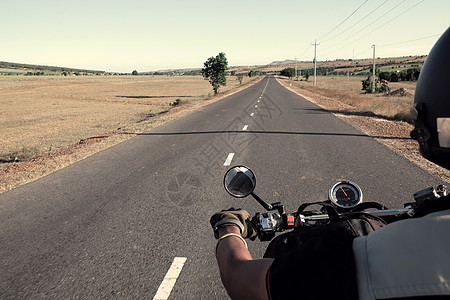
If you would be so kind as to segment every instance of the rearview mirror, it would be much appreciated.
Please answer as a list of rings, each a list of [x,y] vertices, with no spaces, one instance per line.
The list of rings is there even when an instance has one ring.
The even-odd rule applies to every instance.
[[[241,198],[245,197],[249,195],[254,191],[256,184],[256,179],[254,174],[251,170],[244,166],[237,166],[230,168],[227,172],[224,177],[224,186],[227,192],[231,195],[235,197]]]

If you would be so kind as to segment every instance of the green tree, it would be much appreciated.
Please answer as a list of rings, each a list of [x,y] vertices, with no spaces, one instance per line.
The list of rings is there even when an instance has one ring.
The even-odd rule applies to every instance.
[[[414,68],[410,69],[407,69],[406,71],[405,80],[408,81],[417,81],[418,78],[420,73],[420,69],[418,68]]]
[[[400,80],[400,76],[398,72],[391,72],[389,80],[391,82],[398,82]]]
[[[280,71],[280,73],[281,76],[289,77],[290,79],[295,76],[295,69],[293,68],[286,68]]]
[[[221,52],[215,57],[211,57],[204,63],[204,67],[202,70],[202,74],[205,80],[209,80],[209,81],[213,88],[215,94],[217,94],[220,86],[226,86],[226,72],[228,67],[228,63],[226,58],[225,53]]]
[[[138,71],[137,70],[133,70],[131,74],[132,75],[138,75]]]
[[[381,71],[378,75],[380,82],[381,80],[385,80],[389,81],[390,77],[390,72],[384,71],[382,73]]]

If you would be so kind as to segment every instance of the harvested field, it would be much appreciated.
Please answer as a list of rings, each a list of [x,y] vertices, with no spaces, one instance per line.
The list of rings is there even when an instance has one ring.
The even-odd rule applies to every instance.
[[[211,85],[200,77],[175,77],[125,76],[66,77],[9,76],[0,78],[0,127],[2,131],[0,138],[0,158],[4,161],[13,156],[27,156],[53,150],[76,142],[114,130],[144,130],[146,126],[138,126],[157,115],[168,111],[177,98],[181,100],[181,105],[211,96]],[[230,80],[229,86],[233,87],[236,83]]]
[[[55,170],[98,151],[165,122],[181,114],[185,114],[218,98],[207,100],[213,96],[211,85],[200,76],[83,76],[79,77],[47,76],[0,76],[0,192],[7,190]],[[238,88],[239,84],[235,76],[229,76],[227,86],[219,91],[223,93]],[[242,84],[250,83],[251,78],[245,77]],[[31,168],[35,174],[26,174]],[[49,164],[49,160],[62,161]],[[25,174],[17,177],[19,172]],[[72,157],[60,158],[68,155]]]

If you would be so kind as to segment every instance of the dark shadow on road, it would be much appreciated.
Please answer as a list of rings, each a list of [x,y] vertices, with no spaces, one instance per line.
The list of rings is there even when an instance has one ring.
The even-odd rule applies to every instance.
[[[137,135],[153,136],[164,136],[187,135],[193,135],[216,134],[262,134],[288,135],[321,136],[343,136],[373,138],[392,140],[410,140],[411,138],[396,137],[384,136],[371,136],[364,134],[331,133],[324,133],[302,132],[278,131],[201,131],[197,132],[160,132],[155,133],[151,132],[143,133]]]
[[[120,98],[137,99],[145,99],[162,98],[186,98],[195,97],[193,96],[185,96],[187,95],[181,96],[174,95],[170,96],[165,95],[157,96],[130,96],[122,95],[118,95],[114,97],[116,97]]]
[[[360,116],[376,118],[392,121],[404,121],[410,123],[410,120],[408,120],[407,116],[398,116],[390,117],[382,115],[376,114],[370,111],[359,111],[337,110],[328,110],[320,108],[305,108],[300,110],[308,111],[312,111],[311,115],[312,114],[316,113],[317,114],[329,113],[340,114],[350,116]]]
[[[308,115],[315,114],[327,114],[331,113],[331,112],[324,109],[318,108],[307,108],[302,107],[298,108],[294,108],[291,110],[296,111],[299,113]]]

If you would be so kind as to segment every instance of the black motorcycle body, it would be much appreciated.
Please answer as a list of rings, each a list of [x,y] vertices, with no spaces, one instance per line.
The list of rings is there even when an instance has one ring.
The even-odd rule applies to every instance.
[[[366,235],[390,223],[415,216],[416,212],[425,205],[448,194],[445,186],[441,185],[435,188],[431,187],[420,191],[414,194],[414,202],[404,204],[404,209],[390,209],[376,202],[363,202],[362,190],[354,183],[350,181],[341,181],[334,184],[329,192],[329,199],[325,201],[301,204],[295,213],[287,213],[283,204],[279,202],[270,204],[255,194],[256,180],[254,173],[248,168],[244,166],[236,166],[229,169],[224,178],[224,186],[228,193],[234,197],[241,198],[251,195],[267,210],[262,213],[258,212],[252,219],[253,224],[257,231],[257,237],[262,241],[271,241],[263,257],[274,258],[298,246],[306,243],[321,236],[352,238]],[[275,237],[276,232],[286,232]],[[318,207],[314,210],[310,208]]]

